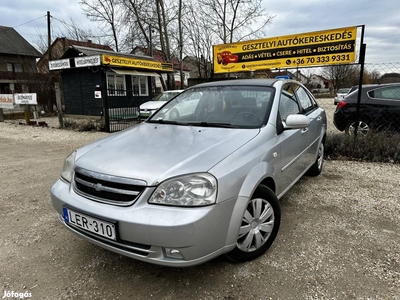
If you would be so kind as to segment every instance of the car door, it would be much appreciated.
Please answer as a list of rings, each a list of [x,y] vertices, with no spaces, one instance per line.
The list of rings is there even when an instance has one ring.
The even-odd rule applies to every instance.
[[[368,103],[374,106],[376,112],[374,116],[376,120],[378,125],[384,125],[385,128],[398,130],[400,127],[400,85],[393,86],[385,86],[368,92],[370,99]]]
[[[302,113],[306,115],[310,121],[310,125],[308,127],[308,132],[307,136],[308,140],[308,147],[304,156],[305,166],[307,167],[314,163],[316,158],[321,132],[321,123],[323,122],[323,118],[321,115],[321,110],[313,97],[300,85],[295,85],[295,89],[296,95],[302,109]]]
[[[305,170],[305,157],[309,142],[308,134],[309,136],[308,128],[303,128],[301,129],[291,129],[285,130],[280,134],[279,139],[281,146],[282,161],[281,176],[279,182],[281,190],[284,191],[293,184]],[[280,96],[279,109],[279,114],[282,122],[284,123],[288,115],[295,114],[300,114],[301,110],[292,85],[289,83],[284,86]]]

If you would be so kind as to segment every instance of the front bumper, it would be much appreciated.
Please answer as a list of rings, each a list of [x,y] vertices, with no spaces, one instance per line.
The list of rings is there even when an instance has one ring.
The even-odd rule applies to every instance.
[[[203,263],[231,250],[235,247],[236,240],[239,223],[232,215],[238,201],[234,199],[210,206],[194,208],[174,207],[155,205],[150,205],[146,202],[153,190],[148,187],[133,205],[124,207],[105,204],[86,199],[75,193],[66,182],[59,180],[51,188],[51,195],[53,206],[59,214],[60,221],[70,230],[88,241],[114,252],[139,260],[160,265],[180,267],[192,266]],[[67,224],[62,216],[62,211],[65,206],[85,214],[108,221],[117,222],[117,241],[112,241]],[[173,249],[179,251],[183,258],[179,259],[168,257],[165,249]],[[241,203],[247,203],[246,199],[242,199]]]
[[[139,119],[146,119],[152,115],[155,111],[156,110],[145,110],[147,111],[141,110],[139,113]]]

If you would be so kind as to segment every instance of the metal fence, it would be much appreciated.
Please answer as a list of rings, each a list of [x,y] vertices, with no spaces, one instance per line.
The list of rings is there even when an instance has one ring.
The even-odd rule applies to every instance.
[[[322,95],[315,94],[320,105],[325,108],[328,118],[328,127],[331,134],[344,132],[351,135],[363,135],[386,132],[400,132],[400,63],[388,63],[386,64],[365,64],[363,79],[363,84],[371,84],[378,85],[367,94],[362,92],[360,98],[360,104],[355,103],[350,104],[351,100],[346,104],[342,103],[338,106],[333,102],[337,92],[333,90]],[[348,74],[348,78],[341,78],[337,88],[349,88],[358,89],[360,74],[358,65],[354,67],[352,73]],[[383,88],[383,84],[398,83],[398,87],[387,87]]]
[[[134,95],[131,90],[117,90],[119,91],[111,90],[113,91],[108,90],[104,104],[105,130],[109,132],[114,132],[126,129],[133,126],[138,123],[138,118],[140,102],[140,97]]]
[[[385,64],[365,64],[363,80],[363,84],[372,84],[377,85],[370,92],[367,102],[365,104],[361,93],[359,106],[346,104],[352,118],[347,120],[340,111],[343,104],[334,104],[335,91],[333,89],[326,94],[315,94],[318,104],[325,109],[328,123],[326,150],[327,157],[339,159],[344,157],[356,160],[381,162],[400,163],[400,63],[389,63]],[[347,84],[338,86],[338,88],[352,87],[354,83],[358,88],[359,78],[359,74],[355,73],[358,77],[350,74]],[[394,88],[385,88],[383,84],[398,83],[399,85]],[[350,103],[351,99],[345,98],[343,102]],[[342,123],[342,126],[335,126],[335,123]],[[360,66],[356,66],[355,71],[360,70]],[[343,117],[342,121],[337,117]]]

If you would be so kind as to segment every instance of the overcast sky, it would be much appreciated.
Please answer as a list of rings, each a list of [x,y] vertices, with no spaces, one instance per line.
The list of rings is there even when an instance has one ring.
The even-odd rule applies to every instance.
[[[352,26],[365,25],[365,34],[364,41],[367,45],[366,63],[383,63],[400,62],[400,0],[382,0],[378,1],[360,0],[264,0],[263,4],[268,14],[275,16],[270,26],[266,29],[267,33],[266,38]],[[50,11],[52,18],[52,31],[59,32],[64,26],[62,22],[71,23],[71,18],[77,24],[82,24],[83,28],[96,28],[96,24],[86,20],[78,0],[59,0],[55,1],[43,0],[0,0],[0,7],[1,14],[0,25],[13,27],[27,40],[34,45],[38,41],[39,33],[45,36],[47,32],[46,12]]]

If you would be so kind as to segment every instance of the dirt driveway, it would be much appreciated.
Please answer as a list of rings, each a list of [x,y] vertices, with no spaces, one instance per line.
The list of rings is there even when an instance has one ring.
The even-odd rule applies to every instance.
[[[51,186],[58,177],[65,157],[75,148],[106,135],[105,133],[82,133],[49,128],[36,128],[0,122],[0,280],[1,284],[0,297],[7,299],[15,298],[38,299],[250,299],[400,299],[400,165],[362,163],[343,161],[326,161],[322,175],[316,178],[303,178],[282,200],[282,225],[275,243],[265,255],[254,261],[243,264],[233,264],[222,257],[197,267],[182,269],[175,269],[151,265],[120,256],[84,241],[66,230],[59,222],[51,204],[49,192]]]

